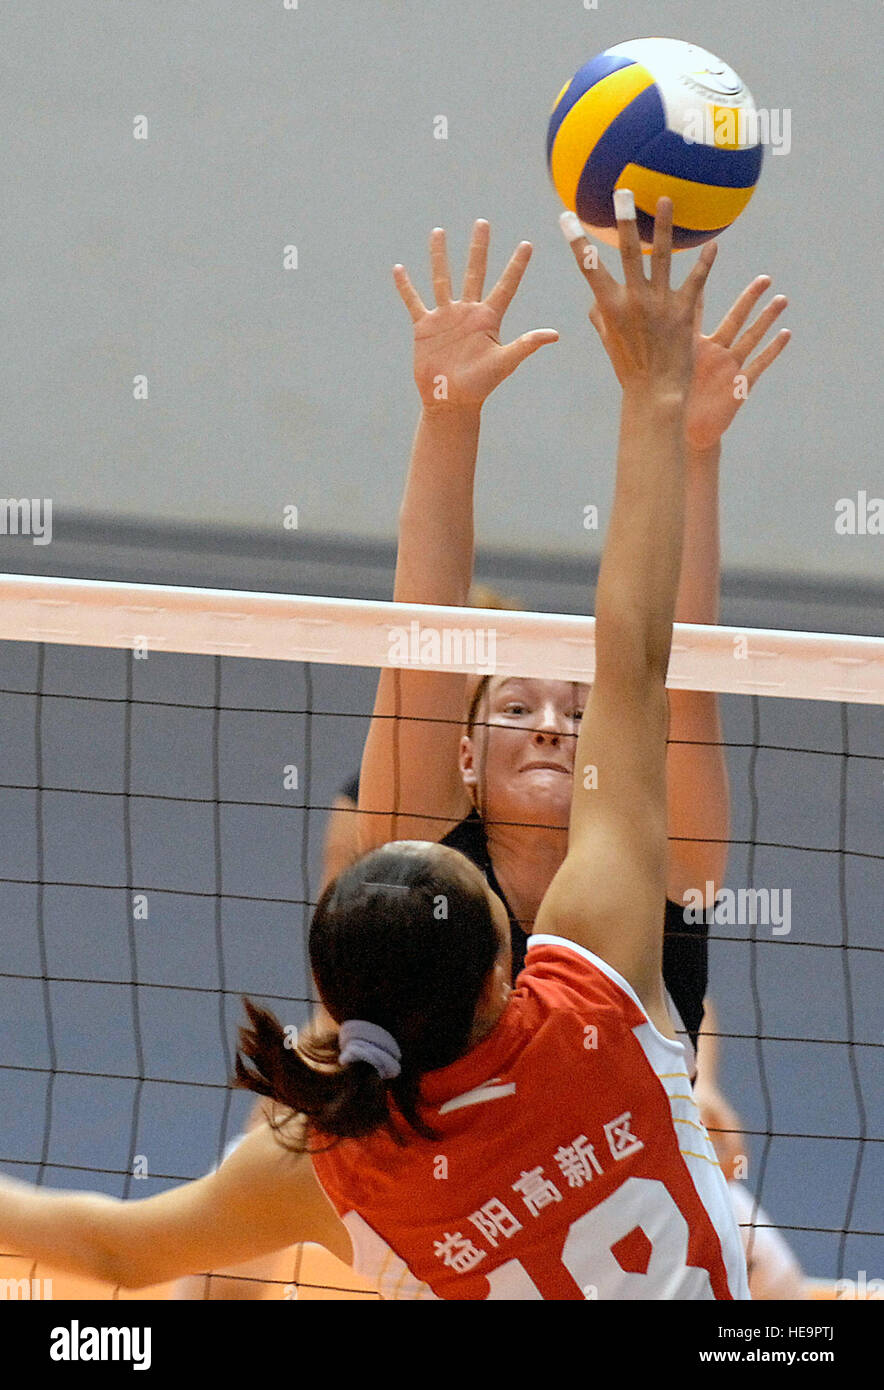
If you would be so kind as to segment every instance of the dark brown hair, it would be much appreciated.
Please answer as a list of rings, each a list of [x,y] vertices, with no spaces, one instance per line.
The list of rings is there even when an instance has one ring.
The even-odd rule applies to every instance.
[[[414,845],[392,844],[367,854],[339,874],[323,892],[311,922],[309,940],[311,966],[321,1000],[337,1025],[357,1018],[377,1025],[391,1033],[401,1050],[401,1073],[388,1082],[366,1061],[340,1066],[336,1031],[307,1033],[293,1046],[275,1015],[245,999],[250,1027],[241,1029],[235,1084],[272,1099],[308,1119],[303,1138],[288,1147],[305,1147],[310,1129],[324,1136],[359,1138],[385,1126],[400,1143],[406,1141],[395,1115],[396,1110],[418,1135],[437,1137],[420,1116],[421,1076],[451,1063],[467,1051],[478,1000],[499,951],[498,935],[484,887],[464,859],[462,868],[452,855]]]

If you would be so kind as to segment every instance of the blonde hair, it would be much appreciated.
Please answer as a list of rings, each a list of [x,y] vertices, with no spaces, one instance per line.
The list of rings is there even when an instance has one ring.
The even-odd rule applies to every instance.
[[[479,608],[516,611],[524,609],[523,602],[511,596],[504,595],[490,586],[480,583],[474,583],[470,588],[467,601],[469,606]]]
[[[468,596],[468,605],[477,608],[517,611],[524,611],[524,604],[514,597],[505,595],[490,586],[480,583],[473,583],[470,588]],[[465,723],[468,735],[472,735],[480,700],[490,681],[488,675],[479,678],[474,690],[470,691],[470,678],[467,683],[468,705]]]

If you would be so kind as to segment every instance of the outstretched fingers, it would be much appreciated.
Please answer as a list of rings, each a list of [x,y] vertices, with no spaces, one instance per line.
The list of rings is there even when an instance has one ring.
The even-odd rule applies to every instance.
[[[442,307],[450,303],[452,298],[450,274],[447,252],[445,231],[440,226],[431,231],[430,242],[431,269],[433,285],[437,306]]]
[[[412,322],[416,322],[427,313],[426,307],[414,287],[404,266],[398,263],[393,268],[394,283],[411,317]]]
[[[694,304],[694,331],[695,335],[702,335],[702,323],[704,308],[704,292],[702,288]]]
[[[617,290],[618,284],[600,261],[597,249],[586,236],[583,226],[574,212],[566,212],[560,215],[559,221],[563,234],[569,243],[580,270],[592,290],[597,302],[603,302]],[[590,317],[598,329],[598,324],[592,313],[598,314],[597,303],[590,311]]]
[[[655,217],[653,246],[651,256],[651,268],[650,283],[655,290],[666,290],[669,285],[672,251],[673,204],[670,198],[661,197],[658,201]]]
[[[532,254],[533,246],[528,242],[521,242],[514,252],[497,282],[484,302],[501,318],[511,302],[520,283]]]
[[[764,309],[755,322],[741,336],[733,346],[733,353],[741,365],[760,343],[773,323],[786,307],[788,302],[785,296],[781,295],[774,298],[768,306]]]
[[[692,319],[696,318],[697,302],[702,295],[707,279],[717,255],[718,246],[714,240],[704,244],[697,261],[692,268],[681,288],[680,293],[684,299]]]
[[[501,356],[505,369],[505,375],[509,375],[529,356],[543,346],[558,341],[559,335],[557,331],[552,329],[539,329],[525,333],[510,343],[502,346]]]
[[[617,222],[619,247],[626,289],[635,290],[647,283],[644,273],[641,243],[638,231],[634,195],[629,188],[617,188],[613,194],[614,209]]]
[[[468,261],[464,278],[461,299],[467,301],[481,301],[487,265],[487,256],[490,237],[490,226],[486,220],[480,219],[475,222],[469,251]]]
[[[771,283],[770,276],[763,275],[757,277],[740,295],[711,336],[714,341],[727,348],[731,346],[737,334],[743,326],[752,308]]]
[[[775,338],[745,369],[745,374],[749,389],[751,389],[763,373],[779,355],[787,345],[791,337],[791,330],[784,329],[779,332]]]

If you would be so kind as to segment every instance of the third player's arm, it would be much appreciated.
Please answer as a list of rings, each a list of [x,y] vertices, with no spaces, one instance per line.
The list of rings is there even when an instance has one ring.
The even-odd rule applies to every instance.
[[[695,888],[705,893],[705,884],[713,883],[709,906],[723,880],[727,862],[730,827],[729,787],[718,696],[714,692],[675,690],[669,692],[670,723],[667,768],[668,829],[670,838],[667,895],[674,902],[683,903],[686,890]],[[688,447],[686,451],[685,512],[683,555],[674,621],[710,625],[719,622],[720,554],[718,484],[721,445],[716,444],[704,450]]]
[[[757,355],[756,350],[787,305],[786,297],[778,294],[749,322],[771,282],[770,276],[759,275],[744,288],[711,334],[702,334],[702,295],[698,301],[694,365],[685,429],[687,444],[684,547],[675,621],[710,625],[719,622],[719,514],[718,491],[721,442],[757,381],[786,347],[791,333],[783,328]],[[729,794],[718,698],[714,693],[671,690],[668,777],[670,851],[668,897],[682,903],[686,888],[705,890],[706,883],[719,887],[726,871],[730,822]]]

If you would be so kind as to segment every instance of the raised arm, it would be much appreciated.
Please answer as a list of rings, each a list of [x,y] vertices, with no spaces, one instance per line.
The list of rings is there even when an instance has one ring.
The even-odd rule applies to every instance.
[[[688,889],[699,889],[711,907],[726,872],[730,833],[729,785],[718,697],[716,693],[673,689],[669,691],[670,724],[667,764],[669,855],[667,898],[682,905]],[[680,623],[716,624],[719,618],[720,558],[718,480],[720,445],[704,450],[687,448],[684,547],[675,618]]]
[[[686,470],[684,544],[674,621],[710,625],[719,622],[720,555],[718,486],[721,440],[755,383],[788,343],[790,333],[784,329],[751,362],[747,362],[788,302],[784,295],[776,296],[744,333],[741,329],[771,283],[769,276],[758,276],[744,289],[711,336],[701,334],[702,294],[697,301],[694,368],[685,416]],[[703,890],[711,882],[710,902],[726,871],[730,822],[729,793],[718,697],[713,692],[669,691],[670,722],[667,772],[670,851],[666,896],[681,904],[688,888]],[[607,348],[605,323],[595,307],[589,316]]]
[[[711,336],[702,335],[699,311],[696,326],[694,370],[686,415],[686,490],[684,544],[675,622],[714,624],[719,621],[720,556],[718,487],[721,439],[755,382],[786,346],[790,333],[784,329],[751,362],[747,361],[786,306],[786,296],[775,296],[744,333],[742,327],[771,283],[769,276],[759,276],[745,288]],[[669,750],[667,767],[670,850],[667,896],[681,904],[688,888],[703,890],[711,882],[710,904],[726,873],[730,824],[728,780],[718,695],[708,692],[670,690]]]
[[[489,236],[488,222],[475,223],[461,298],[453,301],[444,232],[437,227],[429,240],[436,308],[427,310],[402,265],[394,269],[394,280],[414,324],[414,372],[422,403],[400,515],[394,598],[395,602],[466,606],[473,570],[473,491],[481,409],[489,394],[530,354],[559,337],[554,330],[534,330],[503,346],[499,339],[501,320],[518,287],[531,254],[530,243],[521,242],[491,293],[482,300]],[[360,780],[360,847],[363,851],[396,838],[439,839],[470,809],[458,771],[458,749],[464,711],[465,676],[416,670],[385,670],[380,674],[374,711],[364,751]]]
[[[549,931],[572,939],[601,955],[633,985],[654,1019],[669,1030],[662,985],[662,925],[667,876],[666,745],[668,711],[665,686],[682,552],[685,483],[684,426],[694,355],[693,327],[698,297],[715,255],[715,243],[705,246],[681,290],[669,289],[672,203],[662,198],[658,204],[650,280],[645,277],[634,209],[624,217],[631,195],[618,194],[618,223],[625,284],[620,286],[601,265],[594,269],[585,237],[574,240],[574,250],[594,294],[623,393],[615,494],[596,593],[596,672],[577,744],[568,852],[547,893],[535,923],[535,932]]]

